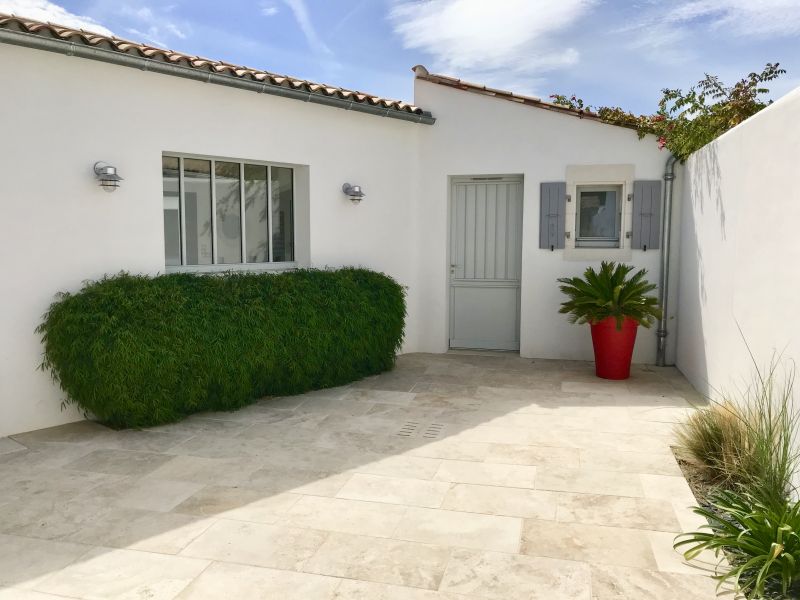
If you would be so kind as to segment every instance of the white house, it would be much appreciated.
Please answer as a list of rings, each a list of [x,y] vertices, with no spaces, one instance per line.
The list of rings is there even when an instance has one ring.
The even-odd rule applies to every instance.
[[[588,330],[570,325],[557,311],[561,299],[555,279],[577,274],[607,258],[647,268],[654,282],[661,278],[665,202],[671,178],[664,179],[668,155],[651,139],[638,140],[635,130],[600,122],[596,117],[535,99],[438,76],[416,66],[414,105],[5,15],[0,15],[0,71],[3,142],[0,146],[0,200],[3,210],[0,260],[4,271],[0,332],[0,436],[54,425],[81,418],[74,410],[61,411],[61,392],[38,367],[42,346],[34,330],[58,290],[77,290],[83,281],[122,271],[147,273],[360,265],[387,273],[407,287],[408,316],[403,352],[445,352],[451,347],[508,349],[533,358],[592,359]],[[677,181],[670,226],[672,275],[666,323],[666,363],[676,363],[680,247],[699,232],[681,224],[682,184]],[[657,332],[641,331],[634,360],[656,362]],[[97,162],[115,167],[122,180],[111,194],[98,184]],[[682,328],[680,345],[695,363],[698,342]],[[362,187],[363,201],[342,192],[345,183]],[[800,104],[795,92],[787,112],[797,116]],[[705,385],[698,370],[694,385]]]

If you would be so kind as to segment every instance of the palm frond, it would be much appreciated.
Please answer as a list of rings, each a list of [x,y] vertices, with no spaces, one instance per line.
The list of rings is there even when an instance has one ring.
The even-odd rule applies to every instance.
[[[571,277],[558,279],[560,291],[570,299],[561,304],[560,313],[569,315],[568,320],[572,323],[595,323],[610,317],[616,318],[618,329],[626,317],[633,319],[643,326],[649,328],[662,314],[657,297],[648,295],[656,289],[656,285],[646,280],[647,271],[642,269],[629,276],[634,269],[632,265],[607,261],[603,261],[598,272],[589,266],[582,277]]]

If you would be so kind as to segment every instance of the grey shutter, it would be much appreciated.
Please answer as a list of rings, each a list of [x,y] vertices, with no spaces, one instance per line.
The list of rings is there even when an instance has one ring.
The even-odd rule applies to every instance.
[[[660,248],[661,210],[661,188],[662,182],[658,180],[634,181],[633,191],[632,248],[641,250],[656,249]]]
[[[552,250],[557,249],[563,249],[565,245],[566,186],[566,182],[542,182],[540,188],[540,248]]]

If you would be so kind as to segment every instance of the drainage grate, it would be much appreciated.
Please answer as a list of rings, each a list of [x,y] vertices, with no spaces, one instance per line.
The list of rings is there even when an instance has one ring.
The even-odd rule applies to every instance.
[[[415,421],[406,421],[400,428],[396,435],[404,437],[421,437],[427,439],[435,439],[440,437],[444,429],[444,424],[434,423],[423,424]]]
[[[443,430],[444,426],[443,424],[431,423],[427,427],[422,434],[422,438],[433,439],[438,438],[441,434]]]
[[[414,437],[419,429],[419,423],[412,421],[407,421],[400,429],[397,434],[398,436],[409,437]]]

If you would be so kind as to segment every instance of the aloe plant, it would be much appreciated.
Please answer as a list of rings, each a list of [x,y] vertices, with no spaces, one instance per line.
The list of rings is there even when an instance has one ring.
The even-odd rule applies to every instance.
[[[590,267],[586,269],[583,277],[559,278],[560,290],[570,298],[561,304],[560,313],[569,314],[570,323],[596,323],[610,317],[616,318],[617,329],[621,329],[623,321],[627,316],[648,329],[662,314],[657,297],[648,294],[656,289],[656,285],[646,280],[647,270],[641,269],[628,278],[634,267],[630,265],[603,261],[599,273]]]

